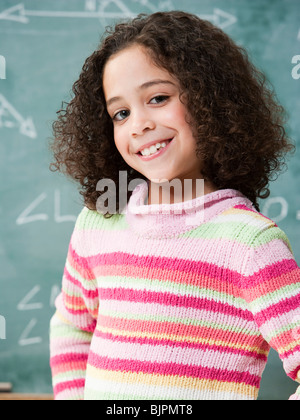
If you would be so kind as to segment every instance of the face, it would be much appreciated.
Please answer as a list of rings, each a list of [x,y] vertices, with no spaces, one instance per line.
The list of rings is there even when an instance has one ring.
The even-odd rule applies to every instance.
[[[201,162],[196,156],[196,142],[193,136],[191,127],[187,122],[187,109],[180,99],[180,87],[178,81],[164,69],[157,67],[143,47],[135,45],[123,50],[110,58],[105,67],[103,78],[103,86],[108,112],[112,119],[114,128],[114,138],[117,149],[127,164],[153,182],[158,182],[162,180],[185,179],[201,179]]]

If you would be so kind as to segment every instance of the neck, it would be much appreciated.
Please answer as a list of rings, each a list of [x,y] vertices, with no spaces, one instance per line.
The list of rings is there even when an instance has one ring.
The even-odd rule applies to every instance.
[[[148,205],[157,204],[174,204],[192,200],[210,193],[216,191],[217,189],[213,184],[209,182],[202,179],[186,179],[183,181],[179,179],[175,179],[171,181],[167,181],[159,183],[151,181],[149,181]]]

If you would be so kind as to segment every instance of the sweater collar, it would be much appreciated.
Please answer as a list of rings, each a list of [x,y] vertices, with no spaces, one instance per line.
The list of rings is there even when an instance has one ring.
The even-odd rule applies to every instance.
[[[148,187],[145,181],[135,188],[130,198],[126,211],[126,220],[132,230],[139,236],[150,238],[163,238],[174,237],[196,228],[207,222],[217,215],[234,205],[245,204],[251,207],[251,202],[238,191],[231,189],[224,189],[213,192],[189,201],[173,204],[157,204],[149,205],[145,204],[148,194]]]

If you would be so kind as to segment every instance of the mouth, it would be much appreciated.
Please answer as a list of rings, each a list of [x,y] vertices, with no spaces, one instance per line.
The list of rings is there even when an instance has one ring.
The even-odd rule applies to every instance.
[[[157,142],[147,146],[140,150],[137,154],[142,160],[151,160],[156,157],[160,156],[168,148],[173,139],[173,138]]]

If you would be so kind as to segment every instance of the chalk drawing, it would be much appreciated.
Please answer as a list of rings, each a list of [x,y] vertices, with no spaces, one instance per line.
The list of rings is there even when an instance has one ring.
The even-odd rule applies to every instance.
[[[42,338],[38,336],[34,337],[29,337],[33,329],[34,329],[38,322],[36,318],[33,318],[26,327],[22,333],[20,337],[18,342],[19,346],[23,347],[26,346],[39,344],[42,342]]]
[[[31,117],[25,118],[12,106],[2,94],[0,94],[0,129],[5,127],[8,128],[18,128],[20,133],[25,136],[35,139],[37,137],[37,133]]]
[[[61,194],[59,190],[55,190],[54,197],[54,219],[56,223],[72,222],[75,223],[77,218],[76,216],[72,215],[61,215]]]
[[[20,302],[17,306],[17,309],[20,311],[35,310],[43,309],[43,304],[41,303],[30,303],[31,300],[40,292],[41,288],[39,285],[36,285]]]
[[[6,338],[6,321],[4,316],[0,316],[0,340],[5,340]]]
[[[45,222],[51,219],[50,218],[49,214],[40,212],[35,214],[33,213],[41,203],[47,200],[51,199],[44,191],[32,202],[26,207],[18,217],[16,221],[16,225],[22,225],[30,223],[39,222]],[[56,223],[61,223],[70,222],[75,223],[78,216],[69,214],[62,215],[61,208],[61,194],[60,190],[54,190],[54,203],[53,207],[54,211],[53,218]],[[49,205],[47,208],[51,208]]]
[[[10,8],[3,10],[0,14],[0,20],[7,20],[25,24],[29,24],[29,18],[64,18],[101,19],[117,19],[132,18],[136,16],[136,13],[129,8],[128,3],[123,0],[103,0],[99,2],[99,6],[97,11],[97,3],[93,0],[86,0],[85,6],[85,10],[81,11],[70,11],[32,10],[26,9],[23,3],[20,3]],[[223,29],[236,23],[237,19],[235,16],[219,8],[214,8],[213,13],[211,14],[198,14],[198,16],[211,22]],[[134,4],[138,2],[147,12],[155,12],[166,8],[169,10],[174,7],[172,1],[161,1],[158,6],[154,5],[150,0],[135,0]]]
[[[288,210],[289,206],[287,200],[282,197],[276,197],[268,199],[262,210],[262,213],[267,217],[268,217],[277,223],[280,222],[286,218],[288,214]],[[270,208],[274,205],[280,206],[279,207],[279,211],[278,215],[274,216],[270,215]]]
[[[6,79],[6,60],[4,56],[0,55],[0,79]]]
[[[49,218],[48,214],[42,213],[32,215],[30,215],[36,208],[39,204],[43,202],[47,197],[46,193],[42,193],[23,211],[17,219],[16,222],[17,225],[22,225],[38,221],[47,221]]]

